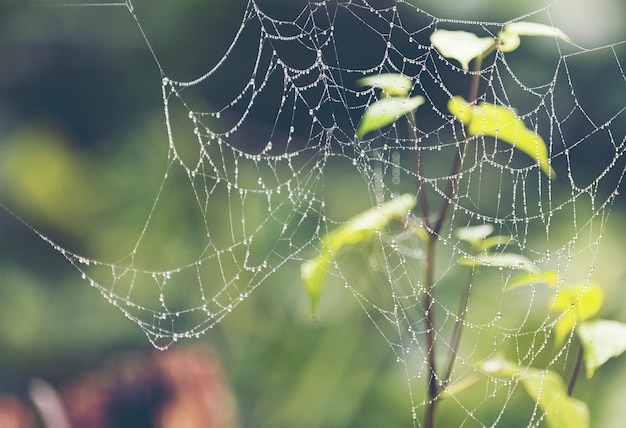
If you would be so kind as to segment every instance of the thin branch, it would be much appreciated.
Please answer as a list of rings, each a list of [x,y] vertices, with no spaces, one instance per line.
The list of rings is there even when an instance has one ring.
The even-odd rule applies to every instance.
[[[425,277],[425,283],[424,306],[426,322],[426,335],[428,358],[428,396],[429,400],[425,415],[425,428],[434,428],[435,424],[434,417],[439,389],[437,384],[437,380],[435,356],[435,333],[434,322],[433,299],[435,246],[436,242],[435,238],[428,241]]]
[[[454,363],[458,354],[458,348],[460,341],[461,334],[463,329],[466,314],[469,310],[467,309],[471,292],[474,269],[472,268],[469,273],[465,286],[461,301],[460,302],[457,318],[451,341],[447,364],[443,381],[444,387],[449,381],[451,375]]]
[[[432,230],[435,238],[439,235],[446,219],[449,207],[458,182],[458,176],[462,168],[463,158],[464,160],[467,144],[466,140],[460,141],[459,149],[453,163],[451,170],[449,182],[445,192],[438,218]],[[478,95],[478,91],[480,80],[480,71],[482,63],[482,55],[474,59],[473,74],[468,99],[468,103],[473,104],[476,100]],[[486,54],[492,51],[488,51]]]
[[[567,392],[568,396],[571,396],[577,380],[579,374],[583,359],[583,347],[579,345],[579,348],[575,364],[569,381],[568,386]]]
[[[418,145],[418,140],[416,124],[414,112],[411,112],[407,115],[410,138],[414,141],[414,158],[417,186],[417,190],[424,223],[430,229],[430,224],[429,220],[430,216],[430,211],[423,179],[422,166],[420,153]]]

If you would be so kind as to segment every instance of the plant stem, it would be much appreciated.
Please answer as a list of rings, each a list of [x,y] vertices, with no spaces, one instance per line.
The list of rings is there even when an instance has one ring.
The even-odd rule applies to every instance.
[[[458,182],[458,175],[461,171],[463,160],[466,150],[467,142],[464,140],[460,142],[458,153],[454,160],[450,175],[450,180],[446,189],[440,212],[434,227],[433,228],[433,233],[436,237],[440,232],[446,219],[450,203]],[[473,74],[470,85],[470,89],[467,102],[470,104],[474,103],[477,99],[480,80],[480,70],[482,63],[482,55],[474,59]]]
[[[471,269],[468,276],[460,304],[456,322],[451,341],[446,369],[443,379],[444,388],[449,381],[452,371],[454,363],[458,354],[457,355],[458,346],[460,342],[461,332],[462,332],[470,296],[473,277],[474,269]]]
[[[424,217],[430,236],[427,247],[427,252],[425,278],[424,306],[426,322],[426,337],[428,357],[428,404],[426,408],[424,424],[425,428],[435,428],[435,412],[438,399],[439,389],[437,378],[435,358],[435,334],[433,306],[434,266],[436,243],[448,214],[449,207],[457,187],[458,178],[465,155],[467,145],[466,141],[461,141],[457,154],[453,162],[449,181],[436,222],[432,228],[428,216],[429,210],[426,197],[422,184],[421,162],[417,148],[415,157],[416,167],[416,173],[418,180],[418,193],[420,193],[420,203]],[[452,369],[461,332],[467,303],[471,289],[471,277],[462,300],[462,315],[458,319],[453,338],[453,343],[444,381],[448,380]],[[471,105],[477,99],[480,77],[480,71],[483,56],[479,56],[474,60],[473,73],[468,100]],[[410,113],[409,117],[410,131],[417,145],[414,116]]]
[[[439,390],[437,383],[437,379],[435,357],[435,333],[434,322],[433,299],[434,271],[434,263],[436,239],[432,234],[427,247],[427,262],[425,276],[425,282],[424,307],[426,322],[426,336],[428,359],[428,404],[425,415],[425,428],[433,428],[435,425],[434,418]]]
[[[580,369],[583,359],[583,349],[580,345],[578,352],[575,364],[568,385],[567,392],[568,396],[571,396],[577,380]]]
[[[410,137],[414,142],[414,157],[415,169],[417,184],[417,191],[419,195],[420,205],[422,212],[423,221],[426,226],[429,227],[429,222],[430,212],[427,198],[424,185],[423,184],[423,178],[421,158],[419,150],[417,133],[416,128],[416,124],[414,112],[411,112],[407,115],[409,132]]]

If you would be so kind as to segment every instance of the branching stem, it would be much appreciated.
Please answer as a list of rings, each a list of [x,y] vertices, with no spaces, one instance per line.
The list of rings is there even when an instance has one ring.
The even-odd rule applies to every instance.
[[[471,292],[474,270],[475,269],[471,269],[468,276],[460,303],[457,318],[450,345],[450,347],[446,369],[443,379],[444,388],[449,381],[456,358],[458,354],[458,348],[467,310]]]
[[[415,130],[415,120],[413,114],[408,115],[411,135],[415,142],[416,153],[415,157],[418,192],[420,196],[420,203],[425,223],[430,234],[430,238],[427,245],[424,300],[423,305],[425,311],[426,329],[426,343],[428,355],[428,404],[425,411],[424,428],[435,428],[435,413],[439,392],[435,359],[435,349],[436,345],[435,336],[433,297],[435,249],[437,241],[448,215],[448,211],[455,192],[456,192],[467,144],[465,140],[461,141],[451,169],[450,180],[446,188],[440,210],[434,225],[430,224],[427,200],[422,181],[421,162],[417,145],[417,136]],[[471,275],[461,302],[461,312],[456,324],[446,371],[444,382],[448,381],[453,366],[465,316],[465,310],[471,290]],[[490,50],[474,60],[473,73],[468,100],[469,103],[474,103],[477,99],[480,80],[480,72],[483,56],[491,52]]]

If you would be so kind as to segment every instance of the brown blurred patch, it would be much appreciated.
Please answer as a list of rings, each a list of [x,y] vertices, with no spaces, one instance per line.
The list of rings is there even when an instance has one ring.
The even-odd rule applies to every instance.
[[[0,396],[0,427],[5,428],[31,428],[36,426],[34,416],[31,409],[26,406],[22,401],[15,397],[6,395],[7,396]]]
[[[235,399],[223,373],[220,363],[213,353],[203,348],[194,347],[152,352],[148,355],[126,355],[109,369],[88,375],[63,390],[62,396],[72,428],[116,428],[120,427],[189,428],[201,427],[212,428],[234,428],[238,426]]]
[[[67,427],[72,428],[235,428],[239,427],[235,400],[218,359],[211,351],[200,347],[191,347],[122,355],[109,362],[107,367],[80,377],[57,392],[47,382],[36,378],[30,384],[31,406],[16,397],[0,396],[0,428],[34,428],[40,426],[47,428]],[[38,412],[42,424],[38,424],[34,409]]]

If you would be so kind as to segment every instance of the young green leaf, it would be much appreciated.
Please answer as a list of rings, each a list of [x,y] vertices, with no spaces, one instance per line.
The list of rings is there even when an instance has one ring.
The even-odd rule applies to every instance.
[[[570,43],[570,39],[564,32],[557,28],[543,24],[530,22],[519,21],[504,25],[503,32],[515,34],[519,36],[538,36],[557,37]]]
[[[458,239],[468,242],[474,246],[479,245],[481,241],[482,241],[493,232],[494,228],[492,224],[485,224],[481,225],[457,228],[455,231],[455,234]]]
[[[528,258],[518,254],[513,253],[489,254],[480,254],[476,256],[462,258],[459,262],[460,264],[470,266],[477,266],[498,267],[518,269],[535,273],[540,271]]]
[[[593,283],[574,286],[564,287],[559,289],[552,303],[552,311],[563,312],[554,326],[555,340],[557,346],[561,346],[567,336],[577,323],[590,318],[596,314],[601,307],[603,299],[603,291],[599,285]]]
[[[576,332],[581,342],[584,352],[584,358],[586,369],[586,374],[588,378],[592,377],[596,369],[605,363],[608,359],[618,356],[626,351],[626,324],[620,322],[609,320],[599,320],[586,321],[582,323],[577,327]]]
[[[489,237],[482,241],[478,249],[482,251],[485,251],[494,247],[503,246],[515,241],[513,237],[505,235],[495,235]]]
[[[549,428],[589,428],[589,411],[587,405],[583,402],[567,395],[567,387],[562,377],[558,373],[548,370],[542,370],[521,366],[504,359],[494,358],[481,364],[480,368],[487,374],[494,376],[512,378],[517,380],[521,383],[528,394],[539,406],[545,414],[545,419]]]
[[[381,89],[385,95],[406,98],[411,90],[413,83],[411,79],[401,74],[395,73],[384,73],[382,74],[374,75],[363,78],[356,82],[361,86],[367,86]]]
[[[359,139],[369,132],[376,130],[393,123],[406,114],[415,110],[425,102],[425,98],[421,96],[417,96],[409,98],[391,97],[386,97],[373,103],[367,107],[357,131],[357,136]]]
[[[459,62],[464,70],[469,70],[469,62],[476,58],[481,56],[495,45],[495,40],[491,37],[484,37],[480,38],[473,33],[462,31],[452,31],[440,29],[433,32],[430,37],[430,40],[433,45],[442,56],[455,59]]]
[[[318,313],[318,308],[323,286],[326,276],[334,258],[341,248],[348,244],[356,244],[365,242],[375,236],[377,230],[381,230],[392,220],[402,220],[416,204],[415,196],[408,194],[404,194],[381,205],[370,209],[354,217],[322,238],[322,247],[320,256],[314,259],[306,261],[301,265],[301,277],[309,296],[311,308],[311,315],[313,319],[317,319]]]
[[[505,107],[483,102],[478,105],[470,105],[461,96],[457,96],[448,101],[448,109],[458,120],[465,124],[470,135],[482,135],[491,136],[500,141],[506,142],[534,159],[548,177],[555,178],[556,174],[550,165],[547,147],[543,139],[535,132],[527,128],[524,123],[515,113],[512,109]]]
[[[519,21],[505,25],[502,31],[498,34],[498,38],[500,41],[499,49],[504,52],[510,52],[516,49],[520,44],[520,36],[549,36],[560,38],[570,43],[570,38],[557,28],[543,24]]]
[[[546,284],[550,286],[554,286],[558,285],[558,275],[557,271],[553,270],[548,270],[550,271],[538,272],[536,273],[530,272],[517,276],[507,283],[507,290],[515,288],[529,285]]]
[[[531,369],[527,371],[528,375],[520,378],[522,384],[529,395],[539,406],[545,413],[546,422],[550,428],[578,428],[589,427],[589,411],[587,405],[583,402],[567,395],[567,387],[562,377],[554,371]]]

